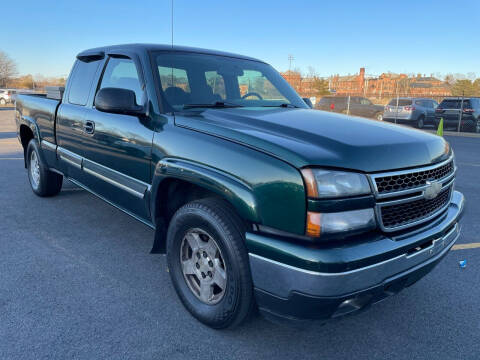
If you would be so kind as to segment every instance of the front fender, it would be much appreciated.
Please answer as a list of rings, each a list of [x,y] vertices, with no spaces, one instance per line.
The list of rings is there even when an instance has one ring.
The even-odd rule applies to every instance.
[[[262,221],[257,210],[257,204],[251,187],[241,180],[223,172],[217,169],[211,168],[188,160],[172,158],[165,158],[158,162],[155,168],[152,186],[151,209],[152,219],[156,218],[155,200],[157,197],[158,190],[163,181],[173,178],[191,183],[213,192],[225,199],[232,205],[243,219],[257,223]]]

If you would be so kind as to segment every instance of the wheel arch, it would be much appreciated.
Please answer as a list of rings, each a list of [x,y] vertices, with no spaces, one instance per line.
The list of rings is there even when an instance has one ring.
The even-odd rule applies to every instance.
[[[165,253],[166,230],[169,222],[175,211],[185,204],[191,201],[209,197],[218,197],[230,204],[245,223],[257,223],[261,222],[256,200],[253,191],[249,185],[238,179],[217,169],[210,168],[187,160],[170,158],[161,160],[155,167],[151,192],[150,210],[156,227],[156,233],[152,253]]]
[[[32,139],[36,139],[39,143],[40,144],[39,130],[35,123],[31,122],[32,121],[28,121],[26,122],[22,122],[19,127],[18,136],[19,134],[19,139],[22,145],[24,154],[24,164],[25,168],[27,167],[26,158],[26,153],[28,145],[28,144]]]

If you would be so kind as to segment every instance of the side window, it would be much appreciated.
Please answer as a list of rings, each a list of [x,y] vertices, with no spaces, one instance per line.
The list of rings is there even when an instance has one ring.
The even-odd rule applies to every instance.
[[[100,89],[109,87],[110,88],[121,88],[131,90],[135,92],[137,105],[141,105],[143,100],[143,91],[141,87],[137,71],[134,63],[131,59],[121,58],[110,58],[107,65],[101,82]]]
[[[425,101],[420,100],[416,100],[415,103],[415,104],[423,107],[427,107],[427,105]]]
[[[226,99],[226,95],[225,84],[223,76],[222,76],[215,71],[207,71],[206,73],[205,71],[205,76],[207,84],[212,90],[215,97],[219,96],[222,99]]]
[[[370,100],[363,98],[361,100],[360,98],[360,103],[363,105],[371,105],[371,104]]]
[[[80,61],[78,60],[74,68],[73,72],[71,76],[71,86],[69,92],[68,99],[69,103],[77,105],[85,106],[87,102],[88,98],[94,79],[97,70],[100,63],[99,61],[87,62]]]

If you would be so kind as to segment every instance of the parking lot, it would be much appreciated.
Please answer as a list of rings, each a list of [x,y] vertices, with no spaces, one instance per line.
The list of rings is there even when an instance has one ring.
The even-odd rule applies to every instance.
[[[467,201],[462,234],[455,248],[435,270],[415,285],[360,314],[323,325],[316,323],[295,327],[271,323],[256,315],[248,323],[234,330],[216,331],[202,325],[190,316],[178,299],[170,282],[165,259],[162,255],[149,255],[154,231],[70,183],[66,182],[59,196],[43,199],[32,194],[23,164],[21,148],[16,136],[12,109],[0,109],[0,359],[150,359],[155,358],[188,359],[311,359],[478,359],[480,352],[480,266],[480,221],[480,158],[480,137],[446,135],[456,154],[458,169],[456,188],[465,194]],[[459,261],[464,259],[468,262],[466,268],[460,268]]]

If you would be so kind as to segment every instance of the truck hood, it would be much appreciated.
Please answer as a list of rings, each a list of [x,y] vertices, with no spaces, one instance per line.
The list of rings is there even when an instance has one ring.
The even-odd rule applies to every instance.
[[[205,109],[174,114],[176,125],[216,136],[249,146],[279,158],[298,168],[309,166],[319,166],[334,167],[369,172],[373,172],[413,167],[435,163],[446,159],[450,152],[448,144],[441,137],[401,126],[376,121],[316,110],[283,108],[231,108],[227,109]]]

